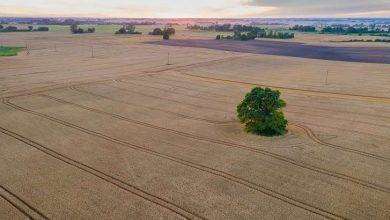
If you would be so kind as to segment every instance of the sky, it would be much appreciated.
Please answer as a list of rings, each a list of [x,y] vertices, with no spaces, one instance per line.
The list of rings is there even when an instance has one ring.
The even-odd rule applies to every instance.
[[[390,17],[390,0],[146,0],[142,1],[138,0],[0,0],[0,16],[59,17],[99,17],[122,18],[263,18],[282,17],[280,18],[292,17],[296,18],[307,17]]]

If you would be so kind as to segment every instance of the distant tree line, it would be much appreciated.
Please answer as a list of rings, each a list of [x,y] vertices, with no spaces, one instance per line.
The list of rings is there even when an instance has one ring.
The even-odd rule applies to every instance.
[[[382,34],[386,35],[390,34],[390,28],[385,29],[374,26],[376,25],[368,26],[364,26],[336,25],[330,25],[332,26],[327,26],[323,28],[320,32],[320,33],[331,34],[342,34],[346,35],[351,34],[356,34],[361,35],[366,34],[373,35],[378,34]]]
[[[137,28],[133,25],[123,25],[119,30],[114,33],[117,34],[142,34],[142,32],[139,32],[135,30]]]
[[[324,27],[323,26],[321,30],[317,31],[315,26],[311,26],[297,25],[294,26],[289,28],[289,30],[304,32],[317,32],[321,34],[340,34],[345,35],[352,34],[378,36],[386,37],[390,36],[390,26],[388,25],[374,25],[376,24],[368,25],[361,24],[351,25],[346,25],[336,24],[334,25],[329,25]]]
[[[258,27],[254,26],[240,25],[234,25],[233,27],[233,31],[236,32],[243,32],[258,33],[264,31],[265,31],[265,29]]]
[[[314,26],[309,26],[299,25],[295,25],[295,26],[288,28],[291,30],[303,32],[316,32],[316,27]]]
[[[373,33],[369,34],[370,36],[385,37],[390,37],[390,32],[388,33]]]
[[[47,27],[39,27],[34,29],[34,27],[29,25],[27,29],[19,29],[18,27],[14,26],[10,26],[4,27],[4,26],[0,24],[0,32],[33,32],[37,31],[38,32],[42,32],[49,31],[49,28]]]
[[[239,28],[235,30],[233,35],[226,35],[228,36],[221,35],[217,35],[216,38],[218,40],[239,40],[244,41],[253,40],[257,38],[262,38],[283,39],[290,39],[295,37],[294,33],[285,32],[273,31],[272,30],[268,31],[264,29],[257,27],[246,26],[242,26]]]
[[[216,25],[203,26],[197,25],[187,25],[187,29],[192,30],[210,31],[223,32],[237,32],[235,31],[242,32],[254,32],[262,30],[261,28],[255,26],[241,25],[238,24],[234,25],[228,24],[224,24],[220,25],[216,24]]]
[[[381,42],[390,43],[390,39],[350,39],[352,40],[336,41],[331,41],[334,42]]]
[[[275,31],[269,30],[271,31],[266,31],[258,33],[258,38],[264,38],[281,39],[291,39],[295,37],[295,35],[294,33],[286,32]]]
[[[70,30],[72,34],[78,34],[89,33],[93,33],[95,32],[95,28],[93,27],[89,27],[85,30],[82,28],[78,27],[78,25],[77,24],[73,24],[70,26]]]
[[[217,25],[202,26],[198,25],[194,24],[196,25],[187,25],[187,29],[190,30],[210,31],[227,32],[229,32],[233,31],[232,25],[230,24],[224,24],[220,25],[216,24]]]

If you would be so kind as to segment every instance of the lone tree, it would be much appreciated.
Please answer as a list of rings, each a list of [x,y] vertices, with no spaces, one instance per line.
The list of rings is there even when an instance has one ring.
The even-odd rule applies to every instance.
[[[136,27],[133,25],[123,25],[122,28],[120,28],[117,32],[116,30],[115,34],[142,34],[141,32],[135,31]]]
[[[75,23],[71,25],[70,28],[72,34],[78,34],[89,33],[93,33],[95,32],[95,28],[93,27],[91,27],[87,28],[86,32],[83,28],[79,28],[77,24]]]
[[[176,32],[174,28],[170,27],[166,28],[164,28],[162,35],[163,35],[163,39],[165,40],[169,40],[170,36],[175,34],[175,32]]]
[[[163,35],[163,30],[160,28],[156,28],[151,32],[148,34],[152,35]]]
[[[163,32],[163,39],[165,40],[169,40],[170,38],[170,36],[168,32]]]
[[[280,99],[280,93],[278,90],[274,90],[267,88],[255,87],[250,93],[246,94],[244,99],[237,107],[237,115],[241,122],[245,124],[246,131],[252,133],[260,135],[270,136],[281,135],[286,132],[286,127],[288,122],[285,118],[283,113],[280,109],[286,106],[285,100]]]
[[[70,26],[70,30],[72,34],[79,34],[84,32],[85,31],[81,28],[79,28],[77,24],[73,24]]]

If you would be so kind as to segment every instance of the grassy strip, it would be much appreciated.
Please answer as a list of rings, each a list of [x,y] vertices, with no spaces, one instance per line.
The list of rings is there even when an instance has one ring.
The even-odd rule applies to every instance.
[[[19,52],[23,50],[23,48],[21,47],[12,47],[4,46],[0,46],[0,56],[16,56],[18,53]]]

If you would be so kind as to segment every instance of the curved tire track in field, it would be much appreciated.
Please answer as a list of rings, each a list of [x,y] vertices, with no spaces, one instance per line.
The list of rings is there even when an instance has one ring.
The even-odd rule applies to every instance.
[[[373,117],[390,119],[390,117],[384,115],[372,114],[364,112],[358,112],[360,113],[349,111],[341,110],[337,110],[326,108],[314,106],[310,106],[310,108],[312,108],[325,111],[338,112],[357,115],[365,115]],[[163,85],[175,88],[178,88],[186,90],[199,92],[202,93],[206,93],[211,94],[215,96],[224,97],[230,98],[231,96],[223,94],[212,92],[205,91],[177,85],[173,85],[168,83],[163,83],[160,81],[152,81],[152,83],[157,84]],[[186,83],[190,83],[188,81],[176,80],[165,78],[160,78],[162,77],[158,78],[153,78],[155,79],[162,80],[170,82]],[[309,107],[304,105],[299,105],[289,104],[289,106],[304,107]],[[144,82],[148,80],[150,80],[144,77],[140,79],[137,80]],[[160,76],[156,74],[152,74],[154,75],[144,75],[149,77],[156,76]],[[116,80],[125,83],[129,81],[123,80]],[[202,87],[207,88],[207,86],[203,85],[196,85]],[[207,81],[206,82],[215,84],[215,82]],[[235,104],[237,103],[229,102],[225,102],[231,104]]]
[[[294,91],[303,92],[315,93],[320,94],[335,95],[335,96],[343,99],[348,98],[357,98],[367,100],[376,101],[384,103],[390,103],[390,97],[382,97],[365,95],[361,95],[346,93],[330,92],[314,90],[304,89],[295,88],[280,86],[275,86],[263,84],[251,83],[242,81],[232,80],[223,79],[219,78],[203,76],[199,76],[194,74],[179,72],[179,74],[201,79],[217,81],[228,83],[232,83],[245,85],[254,86],[264,86],[273,88],[277,89],[281,89]]]
[[[148,85],[140,84],[132,82],[122,80],[115,80],[115,82],[123,83],[128,84],[129,84],[141,87],[146,87],[150,88],[155,89],[169,93],[174,94],[185,95],[183,96],[199,99],[204,99],[211,100],[214,102],[226,104],[234,104],[230,102],[213,99],[208,98],[200,97],[196,95],[193,95],[180,92],[174,91],[168,89],[160,88]],[[106,86],[110,86],[116,88],[122,89],[122,87],[117,87],[105,84]]]
[[[0,197],[7,201],[10,204],[29,219],[43,219],[47,220],[50,219],[37,209],[32,206],[14,193],[4,186],[0,185]],[[4,133],[3,132],[3,130],[0,126],[0,132]],[[29,213],[34,213],[32,214]]]
[[[124,141],[93,131],[87,129],[56,118],[51,116],[28,109],[22,107],[10,102],[9,100],[3,99],[3,103],[11,108],[47,119],[61,125],[78,130],[84,133],[86,133],[129,148],[147,153],[157,157],[163,158],[207,173],[217,176],[221,177],[226,180],[236,183],[251,189],[262,193],[271,197],[282,201],[294,206],[316,214],[328,219],[348,219],[345,217],[340,215],[306,203],[305,201],[301,201],[288,196],[284,195],[273,190],[268,188],[233,175],[229,173],[212,168],[179,158],[161,153],[153,150],[146,147],[137,145]],[[50,97],[59,101],[57,98],[45,95],[42,95],[46,97]],[[51,152],[54,152],[51,149],[45,148]],[[110,113],[105,113],[110,115]],[[73,159],[67,158],[71,160]]]
[[[308,128],[306,126],[300,125],[296,123],[292,123],[292,125],[294,125],[302,130],[304,130],[307,135],[311,139],[315,142],[324,146],[356,154],[366,157],[367,157],[379,160],[386,162],[390,162],[389,158],[366,152],[334,144],[329,143],[321,140],[316,136],[314,134],[309,128],[310,132],[308,132]],[[73,86],[69,88],[71,89],[79,92],[86,93],[93,96],[98,97],[104,98],[115,102],[121,102],[126,103],[126,102],[115,100],[106,96],[99,95],[92,92],[79,89]],[[193,117],[190,119],[196,120],[200,120],[215,124],[221,124],[228,123],[225,121],[216,121],[205,119],[201,119]],[[181,117],[192,117],[190,116],[186,116],[180,113]],[[166,98],[163,98],[155,96],[155,97],[163,100]],[[132,91],[130,90],[122,89],[126,91]],[[118,90],[123,90],[119,88],[118,88]],[[208,109],[208,107],[203,107]],[[196,104],[191,104],[194,105]]]
[[[136,106],[152,110],[158,111],[177,116],[181,118],[194,120],[198,121],[202,121],[213,124],[220,124],[227,123],[224,121],[219,121],[207,119],[205,118],[195,117],[183,114],[170,111],[154,107],[152,107],[141,105],[137,103],[128,102],[126,101],[116,100],[103,95],[93,93],[93,92],[88,91],[80,89],[74,86],[71,86],[70,89],[80,93],[84,93],[96,97],[109,100],[115,102],[121,103],[132,106]]]
[[[295,123],[289,123],[289,124],[298,128],[304,131],[311,140],[319,144],[333,148],[338,149],[349,152],[357,154],[364,156],[373,158],[387,162],[389,162],[389,160],[388,158],[377,155],[363,151],[357,150],[355,149],[342,146],[326,142],[317,137],[313,131],[309,128],[308,127],[301,124]]]
[[[81,66],[85,69],[71,70],[67,70],[65,71],[58,69],[43,71],[34,73],[34,72],[18,74],[9,75],[5,75],[6,77],[10,77],[27,76],[34,75],[42,73],[47,74],[44,76],[52,76],[58,74],[60,72],[65,75],[71,73],[83,74],[85,73],[98,71],[105,70],[119,69],[121,70],[126,66],[130,67],[137,64],[148,63],[154,61],[161,61],[159,60],[151,59],[144,58],[135,63],[127,63],[127,64],[123,62],[108,62],[102,63],[102,62],[85,65]],[[67,65],[67,68],[74,68],[72,67],[68,67]],[[66,65],[66,63],[65,63],[61,65]],[[58,67],[58,64],[54,66]],[[90,67],[95,67],[93,68],[88,68]],[[141,61],[141,60],[145,60],[146,61]],[[81,65],[76,65],[79,66]]]
[[[114,82],[116,82],[134,85],[142,87],[146,87],[163,91],[171,94],[189,97],[198,99],[203,100],[209,100],[213,102],[216,102],[229,105],[234,105],[238,104],[236,103],[225,101],[214,99],[212,99],[208,97],[204,97],[193,95],[188,94],[184,92],[180,92],[174,91],[168,89],[160,88],[153,86],[141,84],[136,83],[122,80],[114,80]],[[364,124],[380,127],[385,127],[390,128],[390,125],[385,125],[377,124],[363,121],[344,119],[344,118],[342,119],[346,121],[357,122]],[[309,114],[305,112],[306,115],[317,117],[327,118],[328,116],[324,116],[319,114],[315,114],[311,113]],[[301,114],[304,113],[303,111],[295,110],[296,111],[290,110],[286,111],[289,112]],[[101,83],[106,86],[115,88],[119,89],[123,89],[124,88]],[[301,106],[297,105],[289,104],[289,106],[302,107],[308,107],[306,106]],[[340,119],[340,117],[335,117],[329,116],[335,119]],[[232,113],[234,112],[230,112],[228,113]],[[358,113],[354,113],[352,114],[356,114]],[[374,137],[374,134],[370,134],[373,135]],[[206,93],[208,92],[203,92]]]
[[[219,93],[215,93],[213,92],[200,90],[183,86],[178,85],[174,85],[167,83],[166,82],[168,81],[170,82],[174,82],[173,80],[164,78],[155,78],[152,76],[160,76],[157,74],[150,74],[150,75],[146,75],[142,77],[136,78],[137,82],[147,83],[151,82],[155,84],[166,86],[173,88],[176,88],[190,91],[194,91],[200,93],[206,93],[211,94],[215,96],[229,98],[231,98],[231,96]],[[117,80],[120,82],[126,83],[130,82],[128,80],[134,78],[129,78],[123,79],[124,78]],[[161,80],[159,81],[148,81],[152,79],[154,79]],[[205,87],[204,85],[197,85],[198,87],[200,86]],[[166,81],[164,84],[162,81],[161,83],[162,80]],[[146,78],[146,76],[150,77],[148,78]],[[182,81],[182,83],[184,82],[185,84],[185,81]],[[175,80],[176,82],[179,80]]]
[[[153,70],[145,70],[145,68],[139,69],[139,73],[144,74],[154,74],[163,72],[176,69],[193,67],[205,65],[210,65],[216,63],[224,62],[228,60],[232,60],[240,58],[246,56],[233,56],[231,57],[227,57],[219,59],[204,61],[200,62],[174,66],[166,68]],[[2,97],[5,98],[12,98],[27,95],[53,90],[65,88],[69,86],[69,84],[61,83],[56,83],[58,84],[41,87],[41,90],[43,87],[43,90],[33,92],[35,91],[33,90],[38,90],[40,88],[29,89],[13,92],[18,94],[8,94]],[[108,81],[113,80],[111,79],[107,79],[103,80],[91,80],[93,81],[79,83],[75,83],[76,85],[83,84],[88,84],[92,83]],[[76,77],[67,78],[67,80],[71,79],[88,78],[83,76],[81,76],[83,77],[74,76]],[[154,67],[149,67],[152,68],[159,68],[163,66],[152,66]],[[108,74],[102,74],[104,75],[99,75],[101,76],[99,77],[104,76]],[[125,77],[123,76],[117,76],[120,77]]]
[[[325,146],[358,154],[364,156],[378,159],[389,163],[390,159],[385,157],[384,157],[366,152],[357,150],[350,148],[333,144],[326,142],[323,141],[316,137],[312,131],[308,132],[308,128],[302,125],[300,125],[300,129],[304,130],[307,135],[314,141]],[[366,96],[340,93],[326,92],[315,91],[302,89],[293,89],[286,87],[277,87],[271,86],[269,87],[276,88],[285,89],[287,90],[306,91],[318,93],[331,94],[338,94],[344,96],[351,96],[365,98],[382,99],[390,101],[390,98],[382,97],[370,96]],[[232,83],[243,84],[257,86],[268,86],[266,85],[254,84],[250,83],[231,80],[220,79],[211,77],[196,76],[196,75],[184,73],[179,74],[206,79],[210,79],[212,80]],[[294,123],[294,125],[299,125],[295,123]]]
[[[136,120],[125,117],[121,115],[106,112],[86,106],[81,105],[74,103],[50,96],[46,95],[41,95],[55,101],[65,104],[71,105],[82,109],[100,114],[107,115],[114,118],[147,127],[158,130],[175,134],[180,136],[202,141],[218,144],[223,146],[227,146],[241,149],[268,156],[273,158],[296,166],[302,168],[326,175],[352,182],[361,186],[376,190],[387,193],[390,193],[390,188],[383,186],[363,180],[341,173],[336,172],[304,163],[305,162],[299,162],[284,156],[277,154],[271,152],[263,149],[259,149],[252,147],[244,145],[221,140],[209,138],[175,130],[158,126],[141,121]]]
[[[4,134],[20,141],[46,154],[67,164],[83,171],[90,174],[111,184],[125,191],[129,192],[146,200],[150,202],[160,206],[187,219],[191,219],[198,218],[203,219],[205,218],[186,210],[160,197],[151,194],[137,187],[115,177],[107,174],[90,166],[75,160],[38,143],[25,137],[21,135],[1,127],[0,128],[0,132]],[[11,104],[7,104],[7,102],[3,102],[11,107],[25,112],[29,112]]]
[[[120,91],[124,91],[128,93],[132,93],[147,97],[156,99],[163,100],[171,102],[194,107],[203,109],[207,109],[220,112],[226,112],[226,110],[215,108],[212,107],[199,105],[191,103],[184,102],[169,98],[159,97],[161,96],[152,95],[141,92],[139,92],[132,90],[124,88],[112,86],[110,85],[106,85],[106,86],[114,88]],[[71,87],[71,89],[75,90],[75,87]]]

